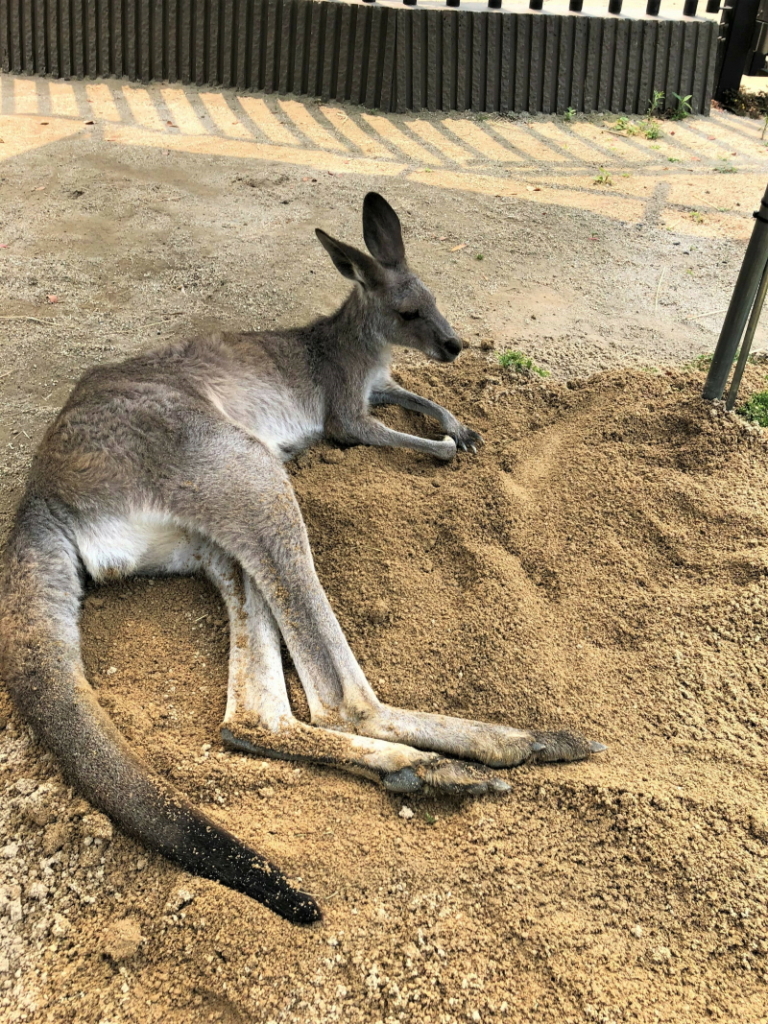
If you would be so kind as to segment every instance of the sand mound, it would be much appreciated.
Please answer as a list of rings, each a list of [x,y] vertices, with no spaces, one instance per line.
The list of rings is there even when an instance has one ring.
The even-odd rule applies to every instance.
[[[227,642],[223,608],[199,580],[136,581],[92,593],[84,614],[87,664],[100,696],[137,749],[321,900],[327,920],[313,930],[294,929],[246,898],[185,875],[126,839],[65,788],[49,759],[12,720],[0,736],[3,804],[0,876],[0,1012],[4,1021],[150,1022],[417,1022],[697,1022],[717,1016],[754,1024],[766,1017],[768,837],[767,813],[768,449],[765,437],[700,401],[701,374],[616,372],[568,385],[518,378],[469,353],[454,368],[430,368],[405,359],[401,381],[447,405],[487,438],[481,453],[444,466],[409,452],[319,448],[302,456],[291,473],[306,516],[321,578],[368,676],[386,700],[401,705],[528,725],[572,728],[611,746],[587,764],[516,769],[510,797],[477,801],[405,800],[337,772],[223,754],[216,739],[224,704]],[[428,425],[400,411],[387,411],[388,422],[424,432]]]

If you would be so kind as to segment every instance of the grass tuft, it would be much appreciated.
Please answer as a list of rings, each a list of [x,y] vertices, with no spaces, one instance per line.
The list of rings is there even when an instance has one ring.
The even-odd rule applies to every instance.
[[[768,391],[762,391],[754,394],[742,405],[737,410],[738,414],[751,421],[756,423],[762,427],[768,427]]]
[[[516,372],[529,375],[534,374],[544,377],[550,377],[549,371],[537,365],[531,358],[516,350],[507,350],[498,354],[498,360],[500,365],[504,368],[513,370]]]

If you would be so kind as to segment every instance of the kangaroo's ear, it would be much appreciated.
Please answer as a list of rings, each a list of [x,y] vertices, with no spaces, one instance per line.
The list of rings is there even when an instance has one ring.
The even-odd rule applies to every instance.
[[[380,281],[382,272],[374,260],[366,254],[349,245],[336,240],[320,229],[316,227],[315,232],[318,239],[330,255],[333,262],[339,272],[345,277],[367,287],[372,287]]]
[[[363,233],[366,245],[373,256],[383,265],[389,267],[399,267],[405,263],[405,252],[399,218],[387,201],[379,193],[371,192],[365,196],[363,208]]]

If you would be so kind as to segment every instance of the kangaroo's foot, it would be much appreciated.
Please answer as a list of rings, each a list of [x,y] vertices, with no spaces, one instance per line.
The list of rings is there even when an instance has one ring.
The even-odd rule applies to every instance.
[[[223,723],[221,733],[223,745],[235,751],[266,757],[332,766],[376,781],[389,791],[404,793],[433,792],[472,796],[509,792],[510,785],[483,766],[446,758],[433,752],[420,751],[405,745],[304,724],[294,719],[284,722],[277,731],[265,727],[264,723],[250,715],[238,714]]]
[[[520,730],[507,726],[397,708],[381,704],[348,714],[349,725],[357,734],[409,744],[420,749],[428,749],[458,758],[479,762],[492,768],[514,767],[527,762],[541,763],[578,761],[605,750],[605,746],[569,732],[545,732]]]

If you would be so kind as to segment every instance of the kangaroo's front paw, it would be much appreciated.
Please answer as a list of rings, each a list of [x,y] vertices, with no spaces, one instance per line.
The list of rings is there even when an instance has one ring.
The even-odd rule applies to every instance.
[[[434,442],[436,457],[444,461],[450,461],[456,456],[457,448],[457,444],[450,435],[445,435],[441,442]]]
[[[477,445],[484,443],[482,437],[477,431],[458,423],[455,429],[451,430],[450,435],[454,440],[459,451],[465,452],[469,451],[476,455]]]
[[[603,743],[588,741],[581,737],[567,732],[534,733],[535,739],[532,749],[531,761],[536,763],[567,762],[582,760],[588,758],[590,754],[599,753],[607,749]]]

